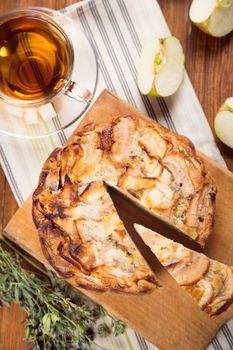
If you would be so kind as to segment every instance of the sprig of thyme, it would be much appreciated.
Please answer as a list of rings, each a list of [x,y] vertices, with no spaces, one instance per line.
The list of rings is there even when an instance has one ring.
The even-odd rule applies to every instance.
[[[105,320],[105,322],[103,322],[99,325],[98,330],[99,335],[102,337],[106,337],[110,335],[112,333],[116,336],[117,336],[125,332],[125,324],[121,321],[117,319],[111,315],[104,309],[101,307],[100,311],[101,313],[101,318]]]
[[[46,350],[55,349],[59,350],[88,349],[95,349],[93,328],[97,321],[102,318],[110,320],[110,326],[108,321],[100,322],[98,329],[99,335],[106,336],[112,333],[118,335],[124,332],[125,328],[124,324],[108,314],[102,307],[88,301],[78,292],[73,293],[71,298],[68,297],[69,289],[64,281],[56,279],[56,283],[42,279],[21,267],[19,256],[14,257],[0,246],[0,300],[3,304],[10,305],[14,301],[26,310],[27,314],[25,322],[25,335],[31,349],[39,350],[41,349]]]

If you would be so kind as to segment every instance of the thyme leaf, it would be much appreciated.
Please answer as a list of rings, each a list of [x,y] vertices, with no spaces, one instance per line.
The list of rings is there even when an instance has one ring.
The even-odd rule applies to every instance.
[[[97,321],[103,319],[103,322],[99,324],[100,335],[105,336],[111,334],[118,335],[123,333],[125,329],[124,324],[110,315],[102,307],[91,302],[79,292],[70,289],[65,281],[53,276],[51,280],[47,280],[21,267],[19,256],[14,257],[0,246],[0,304],[10,305],[14,301],[27,311],[27,315],[25,322],[25,337],[31,349],[36,350],[53,350],[94,349],[96,345],[94,341],[94,337],[95,333],[94,328]]]

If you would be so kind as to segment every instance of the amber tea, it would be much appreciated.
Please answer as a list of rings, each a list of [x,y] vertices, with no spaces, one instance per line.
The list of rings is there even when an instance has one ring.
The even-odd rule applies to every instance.
[[[71,74],[73,55],[72,48],[67,37],[54,22],[39,17],[31,16],[19,16],[21,17],[11,18],[0,25],[0,92],[11,98],[27,101],[42,99],[55,95],[60,91]]]

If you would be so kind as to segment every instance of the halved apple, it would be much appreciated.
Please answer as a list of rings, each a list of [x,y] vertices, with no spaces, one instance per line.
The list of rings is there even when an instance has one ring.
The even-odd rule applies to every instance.
[[[221,141],[225,144],[231,148],[233,148],[233,97],[228,97],[230,98],[227,98],[217,114],[215,119],[214,126],[216,134]]]
[[[190,9],[189,15],[192,22],[203,31],[215,37],[221,37],[226,35],[233,30],[233,0],[193,0]]]
[[[142,94],[154,96],[162,96],[164,97],[169,96],[175,93],[179,87],[183,79],[184,71],[184,56],[182,47],[178,39],[173,36],[162,39],[154,38],[148,41],[143,48],[142,51],[138,67],[138,73],[137,78],[138,82],[138,86]]]

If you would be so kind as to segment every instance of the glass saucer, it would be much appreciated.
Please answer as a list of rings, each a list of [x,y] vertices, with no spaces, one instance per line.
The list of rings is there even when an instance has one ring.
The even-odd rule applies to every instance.
[[[27,124],[24,117],[24,110],[15,113],[14,108],[13,108],[0,100],[0,133],[20,138],[29,139],[39,138],[54,135],[66,129],[79,119],[88,108],[95,94],[98,80],[98,68],[97,57],[95,51],[87,37],[74,21],[67,16],[57,11],[45,8],[34,8],[40,11],[50,14],[55,18],[69,37],[73,45],[75,58],[73,72],[71,78],[72,81],[78,82],[80,86],[84,87],[92,93],[92,98],[88,103],[80,102],[64,94],[56,97],[52,102],[52,104],[57,114],[57,116],[46,122],[38,113],[37,123],[33,124]]]

